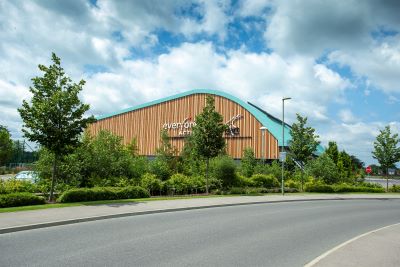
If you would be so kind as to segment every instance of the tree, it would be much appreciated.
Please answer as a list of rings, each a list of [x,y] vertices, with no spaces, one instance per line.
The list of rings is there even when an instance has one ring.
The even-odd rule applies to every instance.
[[[398,134],[391,134],[390,126],[386,126],[384,130],[380,130],[380,134],[375,138],[374,145],[373,158],[377,159],[382,168],[386,173],[387,185],[386,189],[388,192],[388,168],[393,167],[400,159],[400,147],[397,146],[400,141]]]
[[[328,144],[328,146],[325,151],[326,154],[333,160],[336,165],[338,164],[339,154],[338,146],[337,146],[336,142],[332,141],[331,140]]]
[[[193,143],[193,148],[196,154],[205,159],[206,163],[206,194],[208,194],[208,185],[209,163],[210,159],[215,157],[221,153],[225,147],[225,141],[223,137],[223,133],[227,130],[227,126],[223,123],[223,119],[222,115],[215,111],[215,105],[214,98],[210,96],[207,96],[206,101],[206,105],[203,110],[200,114],[196,116],[196,126],[193,127],[192,139]]]
[[[63,156],[68,154],[79,142],[79,137],[88,123],[95,122],[93,117],[83,118],[85,112],[89,109],[89,105],[82,103],[78,97],[79,93],[86,82],[82,79],[78,84],[74,83],[65,73],[61,65],[61,60],[52,52],[52,58],[53,64],[48,67],[41,65],[37,67],[44,73],[42,77],[35,77],[32,79],[33,85],[29,88],[33,96],[29,104],[25,99],[22,105],[18,110],[23,121],[23,132],[25,137],[32,142],[36,142],[54,154],[54,159],[52,169],[52,180],[49,201],[53,200],[54,187],[57,180],[57,164]]]
[[[292,139],[289,144],[289,148],[293,159],[300,162],[300,163],[305,164],[308,160],[312,159],[312,154],[316,151],[317,147],[320,143],[318,140],[319,136],[315,134],[315,129],[306,125],[307,121],[307,117],[303,117],[297,113],[297,123],[293,123],[291,130]]]
[[[13,151],[13,143],[11,139],[11,136],[7,128],[1,125],[0,126],[0,166],[2,166],[11,158]]]
[[[244,150],[243,157],[241,161],[241,170],[243,174],[247,177],[251,177],[253,175],[254,171],[255,168],[257,164],[257,160],[255,158],[254,151],[249,147]]]
[[[297,113],[297,122],[293,123],[292,127],[290,131],[291,133],[292,139],[289,144],[290,158],[298,162],[303,166],[311,159],[314,152],[316,151],[317,147],[320,143],[318,140],[319,136],[315,134],[315,129],[309,126],[306,126],[307,121],[307,117],[303,117]],[[303,188],[304,179],[302,175],[301,178],[301,188]]]
[[[312,176],[318,179],[322,179],[323,182],[327,184],[333,184],[338,182],[338,172],[337,167],[331,158],[325,153],[321,155],[321,156],[314,160],[309,161],[306,165],[305,167],[305,171],[307,174]]]

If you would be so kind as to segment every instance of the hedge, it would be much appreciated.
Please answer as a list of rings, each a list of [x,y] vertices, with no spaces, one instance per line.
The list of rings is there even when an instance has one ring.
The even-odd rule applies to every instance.
[[[377,193],[383,193],[385,192],[383,188],[378,187],[356,186],[349,185],[343,184],[337,185],[315,184],[313,185],[308,185],[305,190],[307,192],[329,193],[337,193],[354,192],[358,192]]]
[[[81,188],[71,189],[66,191],[59,197],[58,201],[62,203],[73,202],[91,201],[104,200],[131,199],[138,198],[145,198],[150,197],[149,192],[143,188],[138,186],[129,186],[127,187],[105,187],[85,188]]]
[[[34,194],[26,192],[22,193],[0,194],[0,208],[11,207],[23,206],[32,205],[36,205],[45,204],[45,200],[43,197],[37,196]]]

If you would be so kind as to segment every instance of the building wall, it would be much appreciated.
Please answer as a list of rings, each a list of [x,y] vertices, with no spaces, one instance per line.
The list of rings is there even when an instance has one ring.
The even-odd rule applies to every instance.
[[[137,138],[140,154],[149,156],[153,156],[160,142],[160,133],[163,127],[166,127],[172,143],[180,152],[184,144],[184,135],[191,131],[191,127],[195,118],[202,110],[205,105],[206,99],[206,94],[199,93],[190,95],[117,115],[99,120],[88,127],[89,134],[95,135],[101,130],[108,130],[117,135],[123,137],[124,144],[128,143],[135,137]],[[225,134],[225,138],[227,143],[227,153],[234,158],[241,158],[245,147],[251,147],[254,151],[257,158],[262,158],[262,134],[260,129],[261,123],[254,118],[248,111],[235,102],[221,96],[214,95],[216,110],[223,116],[224,122],[228,122],[233,116],[237,118],[233,124],[240,130],[233,136]],[[267,159],[276,159],[278,156],[278,144],[277,140],[269,131],[265,131],[264,138],[264,157]]]

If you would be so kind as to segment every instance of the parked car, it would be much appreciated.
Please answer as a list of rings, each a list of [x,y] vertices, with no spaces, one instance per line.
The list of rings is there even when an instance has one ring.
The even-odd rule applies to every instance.
[[[39,178],[38,172],[32,171],[21,171],[15,175],[15,179],[23,181],[29,181],[33,183],[36,183],[38,180],[38,176]]]

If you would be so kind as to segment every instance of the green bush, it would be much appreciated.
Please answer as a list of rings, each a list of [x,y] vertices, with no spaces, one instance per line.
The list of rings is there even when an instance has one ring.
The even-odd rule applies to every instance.
[[[399,193],[400,191],[400,185],[394,185],[390,188],[389,189],[390,192],[394,192]]]
[[[45,204],[45,201],[43,197],[37,196],[31,193],[25,193],[27,192],[23,193],[18,193],[4,194],[0,194],[0,208],[9,207],[25,206],[30,205],[36,205]]]
[[[335,185],[333,186],[336,193],[355,192],[359,192],[378,193],[385,193],[384,188],[380,187],[369,187],[357,186],[353,186],[345,184],[341,184],[339,185]]]
[[[159,194],[162,189],[162,181],[159,179],[158,179],[156,175],[148,173],[145,173],[142,177],[141,182],[141,186],[149,191],[151,195],[154,195],[157,191]]]
[[[149,192],[143,188],[138,186],[129,186],[127,187],[118,188],[116,187],[106,187],[84,188],[79,188],[71,189],[66,191],[59,197],[58,201],[62,203],[73,202],[91,201],[104,200],[129,199],[138,198],[145,198],[150,197]]]
[[[345,184],[340,184],[330,185],[319,183],[315,183],[317,184],[307,184],[306,187],[306,191],[309,192],[330,193],[335,193],[356,192],[377,193],[383,193],[385,192],[383,188],[381,187],[374,187],[356,186]]]
[[[211,172],[213,177],[221,181],[223,186],[225,187],[229,187],[233,185],[235,183],[236,179],[236,164],[232,158],[228,156],[221,156],[214,158],[211,162]]]
[[[260,174],[271,175],[277,179],[279,179],[281,176],[281,166],[278,161],[274,161],[270,164],[266,164],[260,163],[255,166],[254,171],[255,174]]]
[[[38,191],[37,185],[29,181],[25,181],[13,179],[5,180],[0,179],[0,194],[5,194],[21,192],[28,192],[33,193]]]
[[[190,182],[188,177],[182,174],[177,173],[177,174],[172,175],[171,178],[166,181],[166,185],[169,191],[173,191],[176,194],[183,194],[188,193],[190,186],[189,184]]]
[[[327,193],[334,193],[334,189],[333,186],[325,184],[321,184],[319,183],[317,184],[307,184],[305,190],[306,192],[310,192]]]
[[[162,180],[163,181],[167,180],[170,176],[171,176],[172,172],[167,162],[158,158],[150,162],[149,167],[149,172],[157,176],[157,178]]]
[[[336,165],[330,157],[326,154],[322,154],[322,155],[317,158],[317,159],[309,161],[306,165],[305,170],[306,174],[307,174],[321,180],[326,184],[333,184],[339,182],[340,176],[337,170],[337,166]]]
[[[235,185],[241,187],[250,187],[254,186],[254,183],[252,179],[250,178],[248,178],[240,174],[237,174]]]
[[[290,179],[284,182],[284,183],[286,187],[291,188],[300,189],[301,187],[301,182]]]
[[[274,176],[270,175],[258,174],[256,174],[251,177],[251,179],[255,186],[259,187],[270,188],[279,187],[279,182]]]

